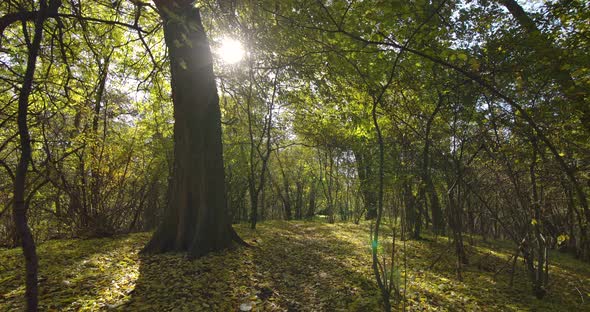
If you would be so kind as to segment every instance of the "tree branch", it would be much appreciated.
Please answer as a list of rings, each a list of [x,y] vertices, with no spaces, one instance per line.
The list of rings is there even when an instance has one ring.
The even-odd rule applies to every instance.
[[[46,13],[47,18],[71,18],[83,21],[93,22],[119,26],[128,28],[133,29],[141,33],[146,33],[140,26],[112,20],[107,20],[79,15],[59,13],[56,11]],[[10,13],[0,17],[0,37],[3,37],[4,30],[12,24],[19,21],[25,22],[28,21],[32,21],[36,19],[40,11],[27,11],[23,12]]]

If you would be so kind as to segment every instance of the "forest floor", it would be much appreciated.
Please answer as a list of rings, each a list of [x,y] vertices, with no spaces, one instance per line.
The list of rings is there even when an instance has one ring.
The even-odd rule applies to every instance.
[[[333,225],[316,222],[274,222],[261,223],[254,232],[243,225],[235,226],[241,236],[256,248],[238,248],[212,254],[194,261],[178,254],[144,256],[137,254],[149,238],[150,233],[141,233],[101,239],[77,240],[55,240],[41,244],[38,249],[40,260],[40,308],[44,311],[100,310],[125,311],[237,311],[250,308],[254,311],[380,311],[380,299],[371,269],[369,226],[343,223]],[[485,243],[474,238],[475,244],[469,244],[470,238],[465,239],[471,264],[464,268],[463,281],[456,279],[454,252],[446,238],[426,236],[425,240],[396,242],[399,283],[407,285],[405,306],[410,311],[590,311],[590,265],[556,252],[550,254],[550,288],[547,297],[539,301],[532,295],[524,266],[519,259],[512,288],[508,286],[510,266],[508,261],[513,250],[508,243]],[[20,311],[24,306],[23,263],[20,249],[0,249],[0,311]],[[401,310],[405,303],[399,302],[396,310]]]

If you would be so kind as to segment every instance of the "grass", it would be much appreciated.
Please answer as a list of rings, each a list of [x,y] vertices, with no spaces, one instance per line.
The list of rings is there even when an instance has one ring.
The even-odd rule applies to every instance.
[[[212,254],[194,261],[178,254],[144,256],[137,253],[150,237],[149,232],[104,239],[50,241],[39,246],[40,268],[40,309],[46,311],[233,311],[252,306],[252,311],[379,311],[381,300],[372,276],[368,226],[343,223],[334,225],[316,222],[288,222],[275,221],[261,223],[254,232],[241,225],[236,226],[240,235],[257,248],[238,248]],[[581,262],[565,254],[551,253],[550,288],[546,299],[538,300],[533,296],[522,261],[518,263],[513,287],[508,286],[508,268],[503,270],[513,250],[507,243],[484,243],[476,240],[476,246],[467,245],[471,265],[464,268],[463,281],[456,280],[455,257],[447,239],[426,236],[426,240],[408,241],[396,244],[401,283],[406,285],[406,307],[412,311],[590,311],[590,264]],[[24,271],[20,249],[0,250],[0,311],[18,311],[24,308]],[[404,271],[403,258],[408,261]],[[389,247],[383,244],[386,253]]]

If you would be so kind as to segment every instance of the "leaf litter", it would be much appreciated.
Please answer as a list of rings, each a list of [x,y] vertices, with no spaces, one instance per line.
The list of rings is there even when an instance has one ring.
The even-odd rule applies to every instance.
[[[368,223],[357,225],[348,223],[330,224],[296,221],[261,222],[255,231],[244,225],[235,226],[241,236],[255,248],[237,248],[213,253],[199,259],[192,260],[181,254],[139,255],[140,251],[150,237],[151,233],[139,233],[110,238],[82,240],[56,240],[43,243],[38,248],[40,263],[40,309],[44,311],[379,311],[381,299],[372,275]],[[509,270],[503,269],[514,248],[505,242],[484,243],[475,239],[476,245],[466,245],[472,265],[465,267],[462,282],[455,278],[455,259],[446,237],[428,237],[424,240],[405,242],[406,250],[399,240],[396,247],[397,271],[407,305],[411,311],[555,311],[590,310],[590,265],[561,253],[551,253],[551,288],[545,300],[538,300],[532,295],[524,266],[519,260],[516,268],[513,288],[508,286]],[[0,253],[0,311],[24,310],[24,268],[20,249],[2,249]],[[391,252],[383,238],[384,253]],[[407,261],[404,269],[403,258]]]

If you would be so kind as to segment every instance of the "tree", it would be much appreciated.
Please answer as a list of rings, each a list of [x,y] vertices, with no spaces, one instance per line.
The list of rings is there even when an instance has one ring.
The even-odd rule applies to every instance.
[[[546,66],[552,73],[551,77],[556,82],[564,96],[581,112],[580,118],[587,131],[590,131],[590,107],[587,102],[588,88],[581,83],[576,84],[571,72],[566,69],[572,67],[567,65],[567,56],[562,49],[554,46],[549,39],[537,26],[535,22],[515,0],[498,0],[499,3],[506,7],[513,17],[524,30],[526,35],[525,38],[528,47],[534,50],[534,55],[540,63]]]
[[[38,311],[38,287],[37,283],[38,269],[38,261],[34,239],[27,222],[28,201],[26,199],[26,178],[28,169],[32,156],[31,140],[29,132],[27,119],[29,103],[29,99],[33,85],[34,74],[43,34],[43,25],[47,17],[47,13],[52,11],[56,12],[62,2],[53,0],[49,5],[43,0],[40,3],[40,9],[35,19],[34,35],[31,42],[27,30],[27,25],[23,22],[23,31],[29,47],[25,74],[18,98],[18,109],[17,116],[18,134],[20,142],[21,153],[15,175],[14,184],[13,215],[14,221],[25,259],[26,267],[26,289],[27,311]]]
[[[155,3],[163,20],[164,38],[169,51],[170,59],[172,95],[174,108],[174,165],[170,197],[166,213],[162,222],[144,251],[154,253],[170,251],[187,251],[191,256],[198,257],[212,251],[228,248],[237,237],[231,226],[231,221],[227,210],[221,136],[221,116],[209,44],[201,21],[200,10],[193,5],[192,1],[182,0],[156,0]]]

